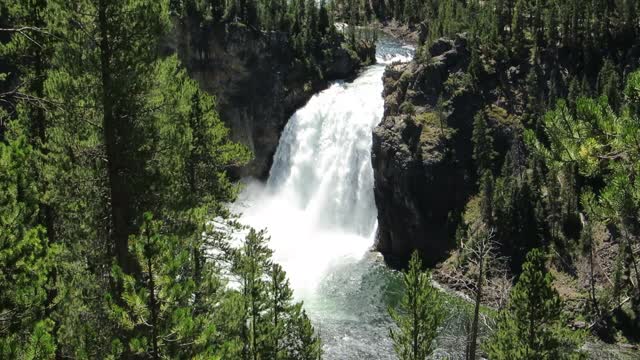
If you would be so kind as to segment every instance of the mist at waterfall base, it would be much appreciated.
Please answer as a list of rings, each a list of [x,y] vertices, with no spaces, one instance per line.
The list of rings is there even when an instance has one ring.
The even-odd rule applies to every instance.
[[[305,308],[323,339],[324,359],[395,359],[388,333],[391,324],[386,308],[400,296],[399,276],[384,266],[379,254],[370,251],[374,241],[377,214],[373,193],[373,172],[371,164],[372,129],[380,122],[383,112],[382,81],[385,65],[393,61],[409,61],[414,49],[383,36],[378,43],[378,64],[368,67],[352,82],[335,82],[328,89],[317,94],[289,120],[282,134],[267,184],[249,179],[235,206],[242,213],[241,222],[258,229],[267,229],[275,259],[286,271],[297,300],[304,301]]]

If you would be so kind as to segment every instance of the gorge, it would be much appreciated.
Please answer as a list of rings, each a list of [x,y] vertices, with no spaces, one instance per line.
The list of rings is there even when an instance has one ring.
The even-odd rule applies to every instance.
[[[0,0],[0,359],[66,359],[385,360],[466,359],[517,360],[638,359],[640,335],[640,0],[74,0]]]
[[[440,40],[430,49],[433,60],[428,65],[408,61],[415,55],[412,48],[383,35],[378,42],[377,64],[366,68],[351,82],[339,81],[315,95],[290,118],[282,133],[267,182],[245,178],[245,188],[234,208],[243,214],[241,222],[259,229],[267,229],[271,238],[269,245],[275,252],[274,260],[282,265],[287,272],[297,300],[302,300],[323,342],[324,359],[395,359],[388,329],[393,326],[387,308],[396,304],[402,291],[401,275],[388,267],[403,267],[412,248],[418,249],[430,266],[442,261],[453,247],[457,222],[450,216],[464,207],[469,198],[473,180],[472,137],[473,116],[481,106],[482,100],[472,93],[447,89],[449,77],[456,77],[468,67],[471,55],[464,36]],[[437,340],[436,358],[463,358],[465,349],[465,306],[458,298],[462,292],[446,296],[450,312]],[[515,134],[497,111],[490,120],[495,126],[496,146],[503,152]],[[592,357],[629,359],[634,354],[596,342],[586,344]],[[438,96],[445,96],[452,101],[449,110],[439,109]],[[440,111],[445,128],[432,116]]]
[[[325,359],[393,359],[393,349],[387,333],[390,322],[387,312],[389,299],[398,296],[398,278],[387,269],[379,256],[371,252],[377,227],[377,214],[373,193],[373,171],[371,163],[372,131],[383,116],[382,78],[386,65],[396,61],[409,61],[414,49],[388,37],[381,37],[377,47],[377,64],[364,69],[353,82],[339,81],[312,97],[307,104],[294,114],[283,131],[267,183],[250,180],[236,203],[238,211],[243,213],[241,221],[256,228],[267,228],[271,238],[269,245],[275,252],[274,258],[287,272],[297,299],[302,300],[324,342]]]

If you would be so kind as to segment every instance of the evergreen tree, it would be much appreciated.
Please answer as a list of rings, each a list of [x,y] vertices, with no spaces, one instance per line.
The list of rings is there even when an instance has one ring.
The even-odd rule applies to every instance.
[[[249,158],[248,150],[229,140],[229,131],[217,115],[213,98],[204,93],[188,75],[175,56],[161,57],[158,44],[168,28],[169,6],[174,14],[194,16],[203,27],[220,20],[221,2],[193,1],[180,2],[136,0],[70,2],[59,0],[10,1],[0,5],[1,21],[9,14],[10,27],[4,28],[0,51],[18,72],[0,76],[5,92],[1,92],[0,195],[0,350],[1,358],[242,358],[244,344],[251,344],[245,353],[253,358],[268,358],[269,344],[276,344],[280,358],[318,358],[320,353],[319,339],[300,304],[293,304],[284,272],[277,268],[271,278],[270,252],[255,233],[251,256],[241,256],[233,269],[249,284],[244,294],[226,286],[220,259],[211,257],[211,252],[232,253],[228,238],[210,227],[209,220],[232,217],[226,203],[234,201],[238,189],[225,173],[229,167],[243,165]],[[250,4],[239,2],[237,9],[243,20],[255,24]],[[318,31],[311,18],[308,35],[316,39]],[[271,326],[269,314],[279,313],[279,326]],[[152,209],[155,217],[143,214]]]
[[[55,35],[48,31],[49,20],[47,16],[48,2],[44,0],[34,1],[18,1],[12,0],[6,2],[6,14],[13,25],[9,41],[0,43],[0,56],[5,57],[12,63],[20,77],[8,76],[12,95],[5,100],[14,110],[12,116],[11,130],[7,137],[11,140],[24,136],[29,142],[31,149],[29,156],[24,158],[24,166],[30,168],[37,194],[34,198],[38,204],[38,215],[30,220],[33,227],[42,226],[45,231],[44,237],[46,241],[45,248],[56,246],[56,219],[54,206],[48,201],[47,194],[51,189],[51,183],[47,177],[45,164],[48,160],[48,146],[51,119],[47,111],[50,106],[45,97],[45,85],[50,67],[50,58],[56,42]],[[57,276],[55,267],[51,267],[48,275],[47,294],[45,314],[48,318],[54,310],[54,300],[57,295]],[[5,114],[0,114],[0,119],[5,118]],[[4,137],[0,133],[0,140]]]
[[[331,27],[333,27],[326,4],[325,0],[321,0],[320,5],[318,17],[318,28],[319,32],[322,36],[326,36],[329,32]]]
[[[560,39],[560,35],[558,31],[559,27],[559,21],[558,17],[559,13],[559,10],[556,6],[556,1],[551,1],[551,2],[544,12],[544,18],[545,38],[548,45],[552,48],[556,48],[559,44]]]
[[[268,314],[270,321],[270,328],[268,350],[270,354],[269,358],[276,360],[286,358],[287,354],[285,350],[286,341],[284,341],[286,331],[290,318],[288,317],[293,309],[292,302],[293,294],[288,285],[288,281],[285,273],[279,264],[273,264],[270,273],[271,276],[268,297],[269,297]]]
[[[536,62],[531,68],[526,79],[526,91],[527,99],[525,112],[523,121],[537,133],[541,133],[541,125],[542,109],[544,105],[543,96],[544,91],[541,84],[539,73],[540,69]]]
[[[54,322],[46,316],[46,307],[48,274],[52,266],[52,249],[48,247],[44,226],[37,225],[38,207],[38,184],[34,183],[33,169],[29,165],[29,157],[35,152],[27,143],[25,138],[21,137],[6,144],[0,142],[0,230],[0,357],[8,359],[20,359],[24,358],[43,359],[53,357],[55,349],[55,340],[52,335]]]
[[[127,273],[135,271],[132,259],[128,253],[128,237],[134,232],[142,212],[139,208],[148,190],[144,169],[151,156],[144,143],[150,138],[149,112],[145,105],[156,57],[155,46],[167,28],[168,20],[164,2],[137,0],[123,0],[116,2],[101,1],[97,2],[81,1],[73,5],[56,0],[53,10],[60,36],[66,39],[57,51],[56,77],[51,80],[51,89],[54,100],[66,104],[64,116],[68,119],[73,116],[84,117],[89,123],[99,126],[98,138],[104,141],[104,156],[106,160],[106,188],[108,200],[103,204],[108,207],[109,219],[104,232],[108,237],[119,265]],[[71,105],[85,102],[85,108],[75,108]],[[87,42],[96,43],[96,47],[86,47]],[[91,108],[89,116],[81,113]]]
[[[484,74],[484,69],[480,55],[480,51],[474,46],[471,51],[471,59],[468,68],[468,72],[471,76],[476,86],[478,85]]]
[[[611,60],[607,59],[604,64],[598,76],[598,90],[601,95],[606,96],[610,106],[616,112],[620,112],[621,103],[620,86],[621,88],[620,78],[614,65]]]
[[[485,350],[491,359],[507,359],[511,360],[524,359],[576,359],[581,358],[581,354],[577,351],[577,339],[563,327],[561,316],[562,304],[559,295],[553,287],[553,277],[546,271],[544,253],[540,250],[534,249],[528,255],[518,282],[512,290],[508,308],[501,313],[496,332],[485,344]]]
[[[472,140],[474,146],[473,151],[473,158],[477,166],[478,180],[487,172],[491,173],[493,170],[493,162],[496,155],[493,146],[493,139],[490,126],[487,122],[486,116],[482,110],[475,115]]]
[[[482,220],[486,226],[491,227],[493,226],[494,220],[493,209],[495,180],[490,171],[485,171],[482,175],[480,179],[480,193],[481,197],[480,202],[480,208]]]
[[[515,55],[517,56],[521,55],[525,47],[526,37],[526,17],[528,16],[526,7],[525,7],[528,2],[524,0],[517,0],[513,12],[513,17],[511,25],[511,34],[512,48]]]
[[[244,344],[242,352],[242,359],[318,359],[321,354],[320,341],[310,321],[302,308],[302,304],[293,302],[292,293],[284,272],[280,266],[272,262],[271,256],[272,252],[265,246],[269,240],[264,231],[256,231],[251,228],[245,239],[242,247],[235,255],[235,261],[233,273],[239,281],[241,286],[242,300],[241,310],[243,327],[240,336]]]
[[[265,314],[269,306],[267,293],[269,285],[264,277],[272,266],[271,259],[272,252],[266,246],[267,239],[264,231],[258,232],[251,229],[236,260],[235,271],[241,282],[244,305],[244,316],[246,320],[246,328],[242,330],[246,348],[243,351],[243,358],[257,360],[267,351],[268,343],[267,331],[268,318]]]
[[[567,103],[572,111],[575,111],[577,98],[581,96],[580,91],[580,85],[577,79],[573,78],[570,83],[568,95],[567,99]]]
[[[132,238],[131,249],[139,263],[141,272],[138,278],[124,274],[116,266],[114,276],[121,279],[124,285],[123,295],[124,304],[113,303],[113,310],[120,322],[121,327],[132,332],[132,338],[128,341],[133,355],[155,359],[168,358],[216,358],[222,345],[217,342],[217,329],[212,312],[217,310],[220,298],[225,294],[224,283],[211,266],[204,266],[200,269],[202,282],[195,282],[193,272],[197,270],[191,266],[192,248],[175,236],[162,234],[162,222],[154,221],[151,214],[146,214],[140,235]],[[200,304],[193,304],[196,293]],[[204,305],[208,307],[208,311],[203,311]]]
[[[290,342],[289,352],[292,359],[309,360],[317,360],[321,359],[322,352],[320,340],[313,327],[306,313],[299,304],[294,308],[293,317],[293,322],[291,326],[291,331],[293,338]]]
[[[444,311],[443,304],[436,289],[432,286],[430,274],[422,271],[422,265],[418,253],[414,252],[411,258],[407,272],[403,274],[403,279],[405,291],[398,310],[390,309],[390,314],[398,328],[390,330],[390,335],[393,341],[396,354],[401,360],[424,360],[434,351],[434,341],[438,333],[438,329],[444,320]]]
[[[549,112],[545,118],[546,130],[551,143],[546,147],[539,143],[534,144],[540,153],[548,159],[552,166],[561,166],[566,163],[575,164],[581,175],[589,178],[606,179],[606,185],[596,194],[595,199],[588,204],[599,220],[613,224],[619,228],[621,233],[621,241],[629,257],[628,267],[636,276],[636,281],[640,281],[640,272],[638,272],[638,262],[632,249],[635,245],[633,231],[629,221],[637,214],[640,207],[637,195],[640,191],[637,182],[630,180],[636,178],[637,168],[635,161],[638,155],[638,150],[633,139],[640,131],[635,112],[628,109],[618,116],[612,108],[607,97],[594,100],[583,98],[577,100],[576,116],[572,116],[565,102],[559,102],[556,110]],[[640,86],[640,75],[633,73],[629,77],[625,93],[630,104],[629,109],[634,108],[638,99],[636,95]],[[609,159],[610,154],[626,154]],[[640,294],[640,287],[636,287],[636,294]]]

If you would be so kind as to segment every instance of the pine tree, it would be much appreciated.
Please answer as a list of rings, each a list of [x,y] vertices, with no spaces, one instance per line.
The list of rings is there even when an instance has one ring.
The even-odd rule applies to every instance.
[[[581,96],[580,91],[580,85],[577,79],[573,78],[570,82],[568,95],[567,98],[567,103],[572,111],[575,111],[577,99]]]
[[[243,324],[240,336],[244,345],[240,355],[244,359],[303,359],[314,360],[319,358],[321,354],[320,340],[302,307],[302,303],[295,303],[285,273],[279,265],[273,263],[271,256],[272,252],[266,246],[268,239],[264,231],[257,231],[250,229],[241,248],[234,255],[235,259],[233,274],[238,280],[241,286],[241,315]]]
[[[270,353],[269,358],[276,360],[286,358],[285,343],[284,338],[289,321],[289,316],[292,309],[292,304],[293,293],[289,287],[286,275],[281,266],[277,264],[273,264],[270,273],[271,277],[268,295],[269,301],[268,309],[269,325],[270,331],[268,335],[268,348],[267,352]]]
[[[474,82],[474,85],[477,86],[482,78],[483,78],[484,72],[482,61],[480,57],[480,50],[473,46],[471,52],[471,59],[467,71],[471,76]]]
[[[242,165],[250,157],[246,149],[228,140],[229,132],[215,112],[215,102],[190,79],[175,56],[159,57],[158,43],[167,29],[169,4],[174,14],[197,11],[201,27],[216,21],[219,2],[123,0],[111,1],[11,1],[0,5],[3,39],[0,51],[18,72],[0,76],[2,104],[10,104],[11,114],[0,108],[0,203],[0,356],[4,358],[241,358],[243,344],[251,343],[248,354],[255,358],[267,358],[268,346],[277,334],[286,346],[277,345],[283,358],[319,358],[320,342],[300,304],[293,304],[284,272],[276,269],[270,283],[270,254],[262,239],[253,241],[253,254],[238,262],[238,272],[251,283],[245,295],[227,287],[218,263],[209,256],[212,248],[229,252],[228,238],[211,229],[208,220],[231,217],[225,204],[234,200],[238,190],[226,174],[226,168]],[[282,325],[271,327],[268,315],[272,303],[279,304],[273,312],[282,314]],[[238,10],[251,23],[251,5],[243,1]],[[10,7],[11,28],[4,28],[6,6]],[[309,35],[318,36],[312,18]],[[241,332],[250,318],[249,331]],[[142,215],[152,209],[155,217]]]
[[[176,57],[172,56],[157,63],[154,70],[153,89],[148,97],[149,107],[156,111],[151,112],[153,123],[153,159],[147,167],[154,176],[156,191],[145,198],[148,206],[145,210],[154,210],[158,215],[171,220],[175,227],[174,231],[179,232],[186,236],[195,236],[202,233],[202,226],[206,220],[220,216],[226,217],[229,215],[223,203],[233,201],[237,193],[237,188],[226,175],[226,169],[231,166],[238,166],[246,163],[249,158],[249,151],[244,147],[229,140],[229,131],[218,116],[213,98],[201,90],[196,82],[188,77],[187,73]]]
[[[493,172],[493,162],[496,155],[493,146],[493,139],[490,126],[487,122],[486,116],[482,110],[474,116],[474,124],[472,137],[472,141],[474,146],[473,151],[473,158],[476,164],[478,179],[482,178],[485,172]]]
[[[558,17],[559,11],[554,0],[549,5],[544,12],[544,18],[545,38],[548,45],[554,50],[559,44],[560,40],[560,35],[558,31],[560,25]]]
[[[526,37],[526,17],[528,16],[526,6],[526,0],[517,0],[515,7],[513,11],[513,17],[511,25],[511,33],[512,50],[516,56],[520,56],[522,54],[525,47]]]
[[[45,168],[52,185],[49,197],[56,205],[59,225],[57,237],[69,248],[58,268],[60,284],[57,318],[60,322],[58,341],[60,350],[68,355],[91,357],[95,354],[111,354],[129,351],[128,339],[131,334],[123,329],[112,319],[104,298],[120,301],[122,288],[117,279],[110,277],[113,260],[127,274],[132,275],[138,271],[137,262],[129,251],[129,237],[136,233],[150,194],[156,189],[150,180],[154,175],[147,172],[152,156],[149,145],[152,141],[153,125],[148,99],[154,66],[158,56],[156,45],[168,26],[167,2],[137,0],[68,2],[53,0],[48,2],[50,31],[59,39],[52,52],[52,68],[44,85],[46,98],[52,105],[50,112],[52,126],[49,132],[49,163]],[[89,309],[82,313],[76,309]]]
[[[265,315],[269,305],[267,296],[268,284],[264,277],[272,266],[271,259],[272,251],[266,247],[267,238],[264,231],[257,231],[251,229],[237,257],[234,271],[240,279],[244,304],[244,316],[246,320],[246,326],[243,330],[243,336],[245,343],[245,347],[242,358],[258,360],[266,351],[268,345],[267,328],[268,319]]]
[[[612,61],[607,58],[598,76],[598,90],[600,94],[607,97],[608,102],[612,109],[616,112],[620,111],[622,101],[620,91],[621,84],[620,83],[620,78]]]
[[[501,313],[496,332],[484,345],[486,351],[490,358],[498,360],[503,359],[515,360],[522,359],[532,360],[537,359],[576,359],[581,358],[575,336],[569,333],[563,326],[561,318],[562,304],[558,293],[553,287],[553,276],[546,271],[544,253],[540,250],[534,249],[528,255],[518,282],[512,290],[508,308]]]
[[[34,183],[37,187],[38,216],[33,219],[32,226],[41,226],[45,229],[46,247],[57,247],[55,207],[47,199],[47,193],[51,191],[51,183],[47,177],[45,164],[49,161],[47,155],[51,124],[51,117],[48,110],[51,106],[45,96],[45,85],[51,65],[50,59],[57,40],[54,34],[49,33],[48,2],[44,0],[34,1],[18,1],[12,0],[6,2],[7,15],[13,26],[10,40],[0,44],[0,56],[9,60],[19,75],[19,79],[9,76],[13,95],[4,100],[15,110],[12,115],[11,131],[7,138],[25,136],[31,147],[30,156],[24,159],[24,166],[31,168]],[[45,313],[48,318],[54,310],[54,301],[57,295],[57,275],[55,267],[51,267],[48,276],[46,308]],[[6,117],[1,113],[0,119]]]
[[[543,98],[543,94],[544,92],[541,85],[539,73],[540,71],[538,64],[534,63],[529,72],[526,79],[526,96],[527,94],[526,110],[524,116],[524,122],[537,133],[541,133],[541,126],[542,108],[544,107]]]
[[[123,297],[125,305],[112,304],[113,310],[123,327],[133,333],[129,346],[135,355],[155,359],[168,358],[216,358],[225,342],[219,342],[216,319],[210,314],[218,310],[220,301],[226,296],[225,283],[219,275],[214,265],[208,262],[201,265],[201,269],[196,269],[190,259],[194,253],[192,247],[176,236],[162,233],[163,224],[147,212],[140,234],[132,238],[131,247],[141,269],[141,274],[137,278],[123,273],[118,269],[114,268],[115,277],[122,279],[124,286]],[[193,279],[196,271],[200,271],[200,282]]]
[[[34,151],[27,143],[25,138],[21,137],[6,144],[0,142],[0,230],[0,357],[8,359],[34,358],[41,359],[53,357],[55,349],[55,340],[52,335],[53,323],[47,316],[46,307],[48,274],[52,266],[52,250],[48,246],[44,226],[37,225],[38,207],[38,184],[34,183],[33,169],[28,162]]]
[[[483,223],[488,227],[492,227],[494,223],[494,213],[493,209],[494,201],[495,181],[493,176],[490,171],[485,171],[482,175],[479,181],[480,187],[480,193],[481,197],[480,202],[480,209]]]
[[[412,255],[407,272],[403,276],[405,291],[398,310],[390,309],[390,314],[398,328],[390,330],[390,336],[393,341],[396,354],[401,360],[424,360],[434,351],[434,341],[438,333],[438,329],[444,320],[444,313],[443,304],[436,289],[432,286],[430,274],[423,272],[420,258],[416,250]]]
[[[330,32],[330,28],[334,26],[330,19],[329,11],[327,8],[325,0],[321,0],[320,5],[318,17],[318,29],[321,36],[325,36]]]
[[[290,358],[304,360],[320,360],[322,353],[321,342],[312,325],[305,311],[302,308],[300,303],[294,308],[293,317],[293,323],[290,329],[291,329],[292,340],[289,349]]]
[[[143,211],[138,208],[148,191],[145,167],[151,156],[145,143],[151,138],[149,112],[145,105],[152,78],[153,64],[157,60],[156,44],[167,29],[168,21],[164,2],[142,0],[102,1],[94,2],[82,1],[71,4],[56,0],[51,13],[56,17],[55,25],[61,37],[67,39],[56,51],[56,73],[51,82],[52,99],[65,105],[63,116],[69,121],[74,117],[82,118],[100,129],[96,139],[102,139],[106,164],[106,187],[108,200],[103,204],[108,207],[109,219],[105,229],[119,265],[127,272],[135,272],[133,260],[128,253],[128,236],[136,232],[136,225]],[[82,108],[72,107],[78,103],[87,104]],[[95,43],[95,47],[87,47],[86,43]],[[87,114],[82,113],[88,109],[92,110]]]

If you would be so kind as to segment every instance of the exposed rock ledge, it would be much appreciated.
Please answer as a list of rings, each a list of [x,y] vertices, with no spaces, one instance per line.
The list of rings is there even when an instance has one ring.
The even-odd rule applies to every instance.
[[[421,63],[414,61],[407,64],[395,64],[388,67],[384,76],[385,113],[382,121],[373,131],[372,163],[374,171],[375,188],[374,192],[378,213],[379,228],[376,247],[390,264],[398,266],[405,264],[412,251],[417,248],[426,264],[432,265],[445,256],[448,250],[452,248],[457,214],[451,211],[464,207],[469,191],[466,185],[471,163],[471,137],[473,116],[480,104],[479,100],[469,92],[446,95],[447,107],[438,106],[438,99],[445,96],[445,83],[451,75],[467,68],[470,57],[466,40],[461,36],[454,40],[439,40],[429,49],[432,57],[428,62]]]

